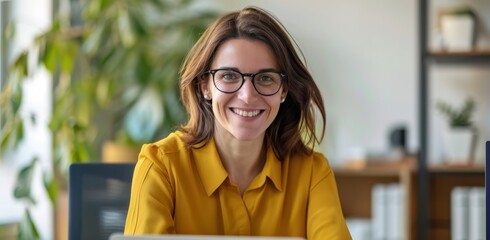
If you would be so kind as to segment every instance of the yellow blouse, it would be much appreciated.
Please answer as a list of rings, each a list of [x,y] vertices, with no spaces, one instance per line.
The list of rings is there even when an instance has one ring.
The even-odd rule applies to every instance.
[[[175,233],[182,234],[232,235],[282,236],[297,236],[312,239],[351,239],[341,209],[334,175],[323,154],[289,156],[281,162],[275,156],[271,146],[267,152],[267,160],[261,173],[254,178],[242,196],[238,187],[229,181],[228,174],[222,164],[213,139],[201,149],[188,149],[182,139],[184,133],[176,132],[158,142],[143,146],[134,172],[130,202],[125,229],[126,235]]]

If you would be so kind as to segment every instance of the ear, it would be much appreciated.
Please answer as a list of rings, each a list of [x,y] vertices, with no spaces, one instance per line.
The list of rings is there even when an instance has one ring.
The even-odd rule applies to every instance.
[[[211,94],[209,88],[210,84],[208,83],[210,82],[208,77],[206,76],[201,76],[199,79],[199,85],[201,93],[205,99],[209,100],[210,98],[211,100]]]
[[[288,93],[287,89],[283,89],[281,93],[281,99],[285,99],[287,97],[287,93]]]

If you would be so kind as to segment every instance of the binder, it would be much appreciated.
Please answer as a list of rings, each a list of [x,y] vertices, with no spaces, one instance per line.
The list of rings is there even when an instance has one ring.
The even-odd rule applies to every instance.
[[[468,222],[469,215],[468,206],[468,187],[455,187],[451,192],[451,240],[468,240],[468,227],[469,229]]]

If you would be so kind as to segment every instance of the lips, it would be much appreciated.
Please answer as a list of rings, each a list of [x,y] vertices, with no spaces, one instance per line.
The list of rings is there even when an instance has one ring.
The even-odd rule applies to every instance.
[[[249,111],[235,108],[231,108],[231,110],[236,114],[245,117],[254,117],[258,115],[263,111],[261,110],[251,110],[253,111],[247,110]]]

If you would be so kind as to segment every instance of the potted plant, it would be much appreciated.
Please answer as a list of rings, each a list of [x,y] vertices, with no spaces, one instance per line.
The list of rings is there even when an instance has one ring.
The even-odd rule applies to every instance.
[[[30,48],[23,51],[15,58],[9,69],[9,78],[0,95],[0,149],[2,153],[15,148],[23,137],[23,125],[25,121],[35,121],[35,116],[22,116],[19,110],[24,98],[22,91],[22,82],[41,65],[53,75],[53,111],[49,126],[52,133],[53,143],[52,175],[46,177],[46,187],[54,205],[61,188],[66,190],[66,175],[70,162],[100,161],[103,143],[111,142],[139,149],[142,143],[153,141],[163,137],[175,128],[186,116],[179,99],[178,88],[178,71],[182,61],[190,48],[207,26],[215,18],[216,12],[196,7],[192,0],[171,1],[159,0],[109,0],[107,1],[89,1],[76,5],[77,1],[71,1],[71,13],[58,13],[50,28],[36,38]],[[35,160],[20,172],[17,189],[21,190],[15,196],[21,199],[32,199],[29,189]],[[31,232],[36,235],[35,226],[29,217],[26,230]],[[28,61],[36,60],[34,69]]]
[[[449,163],[464,164],[473,163],[476,145],[477,133],[472,121],[472,116],[475,109],[475,103],[473,99],[467,98],[464,103],[460,108],[456,108],[445,102],[439,101],[437,104],[437,109],[448,119],[448,130],[447,130],[444,138],[447,152],[447,160]]]
[[[476,38],[476,17],[475,13],[472,8],[465,6],[457,8],[445,12],[441,14],[440,22],[441,26],[441,30],[444,46],[448,51],[470,51],[475,44]]]

